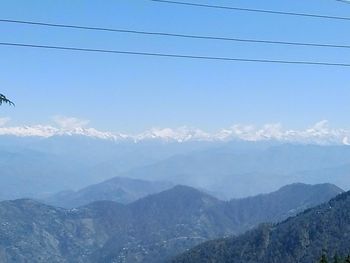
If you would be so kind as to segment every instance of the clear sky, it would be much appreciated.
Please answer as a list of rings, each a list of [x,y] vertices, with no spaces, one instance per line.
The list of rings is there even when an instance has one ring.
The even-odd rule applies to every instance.
[[[205,61],[106,54],[98,54],[9,47],[0,46],[0,92],[5,94],[16,102],[16,108],[1,107],[0,117],[10,117],[12,125],[49,123],[52,117],[58,115],[90,120],[91,126],[103,130],[127,132],[137,132],[153,127],[176,127],[185,125],[212,131],[238,123],[261,125],[267,123],[279,123],[292,128],[306,127],[318,121],[326,119],[335,127],[349,128],[350,98],[350,68]],[[156,3],[146,0],[113,0],[97,1],[79,0],[33,1],[1,0],[0,5],[0,19],[14,19],[138,30],[210,35],[231,37],[342,44],[350,45],[350,21],[341,21],[238,12],[203,8],[185,7]],[[307,60],[350,63],[350,50],[308,47],[297,47],[183,39],[67,29],[58,29],[0,23],[0,42],[10,42],[149,52],[155,52],[265,59]],[[311,13],[350,17],[350,5],[333,0],[272,0],[268,1],[254,0],[198,1],[193,2]]]

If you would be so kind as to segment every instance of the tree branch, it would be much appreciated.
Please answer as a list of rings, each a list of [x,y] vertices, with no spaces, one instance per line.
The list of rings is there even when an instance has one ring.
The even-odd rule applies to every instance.
[[[5,96],[2,94],[0,94],[0,104],[1,106],[4,102],[4,104],[8,104],[14,106],[15,106],[15,104]]]

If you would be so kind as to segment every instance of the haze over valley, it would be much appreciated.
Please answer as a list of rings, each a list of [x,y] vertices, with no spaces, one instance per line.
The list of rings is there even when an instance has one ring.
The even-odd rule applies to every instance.
[[[293,183],[306,183],[310,184],[329,183],[335,184],[345,190],[350,189],[350,181],[348,177],[350,170],[350,148],[346,145],[324,145],[293,143],[285,143],[274,140],[253,141],[234,140],[223,142],[191,141],[186,142],[166,141],[159,139],[146,140],[137,142],[123,141],[119,142],[79,135],[64,135],[46,138],[34,137],[0,136],[1,176],[1,200],[30,197],[41,199],[63,191],[79,191],[86,187],[107,181],[117,177],[151,181],[161,186],[159,189],[164,189],[172,185],[182,184],[204,190],[222,199],[237,198],[271,192],[285,185]]]

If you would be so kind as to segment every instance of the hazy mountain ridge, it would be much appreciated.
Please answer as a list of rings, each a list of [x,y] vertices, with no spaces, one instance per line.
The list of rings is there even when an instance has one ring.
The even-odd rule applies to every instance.
[[[98,184],[89,186],[78,191],[67,191],[58,193],[42,200],[44,202],[56,206],[67,208],[72,208],[82,206],[97,201],[104,201],[102,200],[113,201],[125,204],[130,203],[148,195],[161,192],[170,188],[173,187],[173,184],[166,182],[148,181],[133,179],[122,177],[116,177]]]
[[[61,191],[81,189],[90,185],[102,182],[113,177],[120,175],[133,168],[151,164],[177,154],[185,153],[209,147],[206,143],[189,143],[185,144],[171,143],[118,143],[104,140],[78,136],[58,136],[47,138],[20,138],[12,136],[0,136],[0,200],[4,200],[20,198],[41,198]]]
[[[221,142],[182,142],[143,141],[138,143],[130,142],[117,142],[81,136],[56,136],[48,138],[22,138],[7,136],[0,136],[0,167],[1,171],[0,182],[0,199],[31,198],[44,198],[57,192],[71,190],[76,191],[85,187],[102,182],[117,176],[152,181],[166,181],[175,184],[182,184],[206,190],[227,198],[237,198],[255,195],[261,193],[268,193],[285,185],[298,182],[313,184],[328,182],[338,185],[345,189],[350,189],[350,180],[347,179],[350,172],[350,146],[327,146],[282,144],[276,141],[252,142],[239,141]]]
[[[286,144],[268,145],[251,145],[247,144],[243,147],[234,145],[228,146],[222,146],[206,150],[193,152],[186,154],[173,156],[154,164],[132,169],[124,175],[131,178],[154,180],[168,180],[176,184],[183,184],[216,192],[220,192],[230,198],[244,197],[264,193],[268,193],[285,185],[300,182],[311,184],[318,184],[326,182],[337,183],[344,189],[350,189],[350,180],[348,180],[350,160],[350,146],[327,146]],[[335,169],[334,176],[325,176],[325,170],[328,175]]]
[[[205,243],[175,258],[172,262],[181,263],[209,262],[213,263],[218,262],[259,263],[298,262],[302,263],[317,262],[320,257],[325,251],[329,256],[340,255],[344,256],[348,254],[350,249],[350,192],[346,192],[336,197],[330,201],[314,208],[309,209],[298,215],[276,225],[266,224],[241,236],[234,238],[221,239]]]
[[[161,262],[207,240],[239,233],[252,226],[240,226],[236,218],[243,217],[230,209],[230,202],[221,201],[209,195],[195,189],[185,186],[177,186],[169,190],[148,196],[128,205],[123,205],[109,201],[101,201],[76,209],[65,209],[52,207],[30,200],[5,201],[0,203],[0,262],[6,262],[45,262]],[[331,185],[322,185],[316,192],[314,201],[318,204],[320,195],[325,192],[333,191],[333,197],[341,190]],[[282,204],[287,202],[290,196],[277,200]],[[304,208],[305,200],[310,200],[310,196],[305,194],[305,199],[300,203]],[[287,207],[279,217],[287,213],[291,207]],[[305,185],[295,185],[291,188],[299,189]],[[255,225],[261,223],[261,218],[257,217]],[[306,193],[315,186],[306,186]],[[271,214],[266,216],[271,219]],[[252,215],[256,212],[251,210]]]

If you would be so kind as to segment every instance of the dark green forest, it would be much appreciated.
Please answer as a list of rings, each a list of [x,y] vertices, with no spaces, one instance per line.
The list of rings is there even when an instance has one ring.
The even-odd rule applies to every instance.
[[[330,259],[328,258],[326,254],[323,254],[320,259],[319,262],[320,263],[350,263],[350,255],[349,255],[345,257],[341,257],[337,255],[334,256]]]

